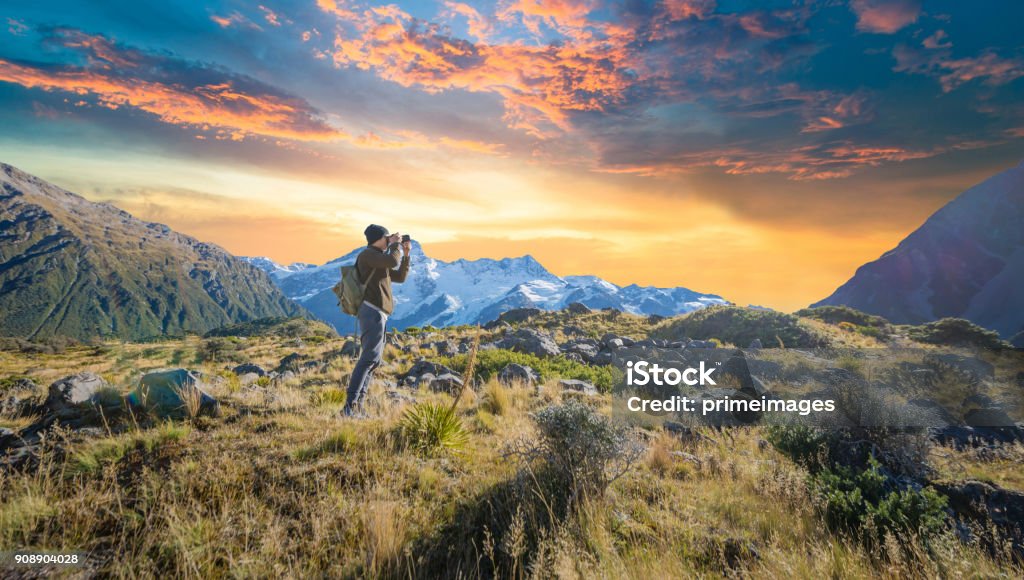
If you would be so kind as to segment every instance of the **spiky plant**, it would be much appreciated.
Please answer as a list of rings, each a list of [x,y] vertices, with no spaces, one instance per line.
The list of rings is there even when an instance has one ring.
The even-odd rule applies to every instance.
[[[402,436],[410,448],[426,455],[445,453],[459,454],[468,440],[468,434],[453,407],[435,403],[420,403],[408,409],[403,415],[399,425]]]

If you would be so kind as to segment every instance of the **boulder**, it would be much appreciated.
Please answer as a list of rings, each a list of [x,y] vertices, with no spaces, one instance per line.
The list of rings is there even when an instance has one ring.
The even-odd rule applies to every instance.
[[[65,377],[51,384],[48,393],[44,406],[47,411],[63,415],[73,413],[93,403],[99,391],[108,386],[105,380],[90,371]]]
[[[349,339],[345,341],[340,348],[328,352],[323,355],[322,360],[326,365],[337,358],[358,358],[361,348],[357,341]],[[402,347],[403,352],[407,352],[411,348],[410,344]]]
[[[498,381],[506,385],[510,385],[519,384],[524,386],[531,387],[540,380],[539,374],[531,367],[514,363],[510,363],[501,370],[498,375]]]
[[[763,348],[762,342],[759,338],[755,338],[755,339],[751,341],[748,347],[749,350],[758,350]]]
[[[977,428],[980,427],[1014,427],[1014,421],[1003,409],[997,408],[978,408],[967,412],[964,416],[964,422],[969,426]]]
[[[646,319],[647,324],[654,325],[659,323],[667,319],[667,317],[661,315],[655,314],[650,314]]]
[[[617,340],[615,344],[614,348],[629,347],[634,345],[635,341],[627,337],[619,336],[613,333],[607,333],[600,338],[600,343],[607,347],[611,348],[612,346],[610,343]]]
[[[302,362],[308,360],[308,357],[296,352],[293,352],[282,358],[279,364],[274,371],[281,373],[287,371],[291,371],[295,373],[301,372],[299,367]]]
[[[399,384],[403,386],[418,386],[423,382],[428,385],[437,377],[447,374],[459,377],[458,373],[446,366],[441,364],[432,362],[421,358],[416,361],[410,369],[398,377]],[[422,381],[423,375],[431,375],[426,382]]]
[[[579,302],[573,302],[566,306],[565,310],[570,314],[577,315],[581,315],[588,314],[592,313],[592,309],[585,305]]]
[[[390,401],[397,404],[400,403],[415,404],[418,400],[412,396],[393,389],[386,390],[386,395]]]
[[[594,385],[588,382],[576,379],[563,379],[558,382],[563,391],[575,392],[590,396],[598,395],[598,390]]]
[[[586,362],[592,362],[599,352],[599,346],[596,340],[590,339],[579,339],[567,342],[560,346],[563,353],[576,353]]]
[[[707,349],[716,348],[717,344],[711,341],[697,340],[692,340],[687,346],[687,348],[696,349]]]
[[[563,334],[567,336],[586,336],[587,334],[585,330],[578,326],[574,325],[565,325],[562,329]]]
[[[1020,524],[1024,521],[1024,492],[1004,489],[996,485],[979,481],[964,481],[960,482],[934,484],[937,491],[948,498],[948,505],[959,521],[972,523],[971,527],[983,529],[996,528],[999,537],[1010,544],[1016,557],[1024,559],[1024,534]],[[981,534],[980,540],[990,551],[999,552],[1003,550],[1003,545],[996,545],[988,534]]]
[[[262,366],[251,363],[247,363],[236,366],[232,370],[232,372],[241,378],[243,375],[254,374],[258,377],[268,376],[268,373]]]
[[[534,317],[541,314],[543,312],[540,308],[527,307],[523,308],[517,308],[509,310],[501,314],[496,320],[502,322],[512,324],[525,322]]]
[[[158,417],[175,418],[186,418],[192,411],[197,415],[218,416],[220,409],[219,401],[201,389],[197,374],[187,369],[175,369],[148,373],[141,378],[139,384],[127,398],[131,404],[144,409]]]
[[[463,382],[462,378],[455,374],[451,373],[446,373],[436,376],[429,384],[429,388],[435,392],[442,392],[454,395],[458,393],[463,388]]]
[[[562,353],[550,334],[530,328],[521,328],[506,336],[496,343],[498,347],[541,357],[557,356]]]

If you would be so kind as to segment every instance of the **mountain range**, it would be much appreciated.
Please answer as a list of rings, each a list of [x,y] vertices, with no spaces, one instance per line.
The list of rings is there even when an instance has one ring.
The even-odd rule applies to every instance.
[[[388,323],[396,328],[431,325],[436,326],[483,323],[490,321],[506,310],[522,307],[558,309],[576,301],[596,309],[610,307],[631,313],[668,316],[687,312],[710,305],[728,303],[718,295],[700,293],[681,287],[669,288],[643,287],[636,285],[621,287],[594,276],[555,276],[529,255],[515,258],[442,261],[427,256],[419,243],[413,240],[411,252],[411,270],[406,283],[393,285],[396,303],[395,315]],[[341,257],[319,266],[303,263],[282,266],[265,257],[244,258],[254,265],[265,270],[287,296],[295,300],[319,318],[333,325],[341,332],[354,331],[354,319],[341,313],[331,287],[340,279],[340,267],[352,263],[363,248],[359,248]]]
[[[946,317],[965,318],[981,326],[995,330],[1018,345],[1024,338],[1024,186],[1024,162],[965,191],[929,217],[924,224],[879,258],[858,268],[854,276],[828,297],[813,305],[846,305],[868,313],[880,315],[895,323],[916,324]]]
[[[92,202],[0,162],[0,313],[0,335],[36,339],[58,335],[81,339],[103,336],[136,339],[205,331],[227,324],[272,316],[303,315],[303,309],[277,289],[266,273],[220,248],[174,231],[164,225],[142,221],[111,205]]]

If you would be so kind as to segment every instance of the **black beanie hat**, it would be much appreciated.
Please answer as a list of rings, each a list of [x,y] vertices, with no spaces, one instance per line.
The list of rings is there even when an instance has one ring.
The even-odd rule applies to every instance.
[[[389,235],[388,229],[382,226],[374,224],[371,224],[363,231],[368,245],[373,243],[380,239]]]

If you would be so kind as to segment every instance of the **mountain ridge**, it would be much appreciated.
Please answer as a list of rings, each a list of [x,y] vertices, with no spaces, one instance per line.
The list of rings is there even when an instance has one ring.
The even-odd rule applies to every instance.
[[[663,288],[637,285],[619,286],[592,275],[557,276],[549,271],[529,253],[518,257],[466,259],[461,258],[448,262],[428,257],[414,239],[411,252],[412,270],[406,284],[395,284],[396,312],[390,323],[396,328],[431,325],[442,326],[488,322],[510,308],[529,307],[555,310],[574,302],[580,302],[594,308],[610,307],[633,313],[668,315],[684,313],[707,305],[728,303],[718,295],[701,293],[680,287]],[[330,288],[339,280],[339,267],[352,263],[363,248],[358,248],[320,266],[297,263],[281,265],[265,257],[242,258],[267,272],[284,293],[342,332],[354,331],[354,320],[340,313]]]
[[[828,297],[811,306],[844,305],[884,317],[895,323],[918,324],[946,317],[965,318],[1010,338],[1024,330],[1024,227],[1024,161],[966,190],[934,213],[895,247],[878,258],[859,267],[853,276]]]
[[[278,290],[266,273],[217,246],[177,232],[165,225],[141,220],[110,204],[92,202],[8,164],[0,163],[0,309],[6,314],[0,322],[0,334],[33,339],[59,335],[79,339],[107,336],[132,339],[189,332],[201,333],[221,325],[269,316],[304,315],[304,310]]]

